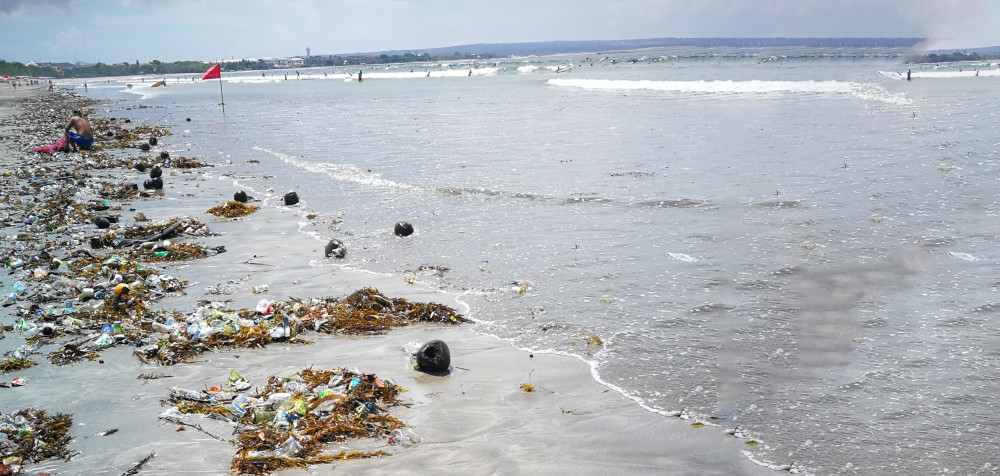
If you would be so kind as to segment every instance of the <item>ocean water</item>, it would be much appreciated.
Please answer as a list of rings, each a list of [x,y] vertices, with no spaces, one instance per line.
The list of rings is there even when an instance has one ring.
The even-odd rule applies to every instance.
[[[723,427],[737,427],[762,444],[747,453],[764,464],[788,464],[811,474],[997,474],[1000,415],[993,407],[1000,392],[1000,333],[998,185],[998,104],[996,68],[985,64],[914,68],[913,81],[906,81],[901,50],[803,49],[682,49],[390,66],[364,66],[363,82],[356,81],[358,68],[324,68],[223,74],[224,112],[218,82],[168,76],[167,87],[149,88],[158,78],[119,78],[89,82],[85,95],[112,100],[102,113],[170,128],[167,151],[219,164],[225,179],[261,198],[295,190],[306,207],[337,226],[301,228],[319,241],[338,238],[349,248],[347,258],[335,265],[416,280],[416,285],[460,295],[478,329],[528,349],[581,356],[592,364],[594,378],[640,405],[655,419],[680,410]],[[402,219],[413,224],[417,232],[402,244],[386,230]],[[597,335],[604,347],[586,346],[586,337]]]

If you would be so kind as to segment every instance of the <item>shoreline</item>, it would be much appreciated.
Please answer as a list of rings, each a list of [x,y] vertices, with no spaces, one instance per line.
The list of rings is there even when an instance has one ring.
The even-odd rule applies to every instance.
[[[111,473],[118,474],[153,449],[157,454],[139,474],[174,474],[179,471],[199,471],[221,460],[227,469],[232,446],[198,437],[161,422],[151,429],[167,386],[197,388],[210,380],[219,381],[238,362],[240,373],[259,384],[272,375],[286,375],[313,364],[318,368],[353,367],[376,374],[408,389],[400,397],[413,406],[392,412],[423,438],[419,445],[399,450],[374,442],[395,455],[309,467],[311,474],[332,472],[342,467],[348,472],[424,472],[432,469],[460,473],[510,472],[603,474],[624,469],[639,473],[760,474],[771,473],[740,452],[744,441],[723,435],[722,429],[706,422],[703,428],[691,428],[690,422],[654,414],[593,379],[591,365],[569,356],[529,352],[478,332],[474,323],[456,327],[422,324],[391,330],[380,336],[310,335],[311,344],[275,345],[259,350],[234,349],[200,354],[197,363],[164,367],[142,364],[119,348],[102,355],[103,364],[85,361],[61,368],[45,362],[23,371],[0,375],[0,381],[23,375],[32,379],[27,387],[3,389],[5,414],[25,403],[41,402],[53,412],[75,413],[73,443],[85,448],[68,463],[50,460],[29,467],[58,474],[99,468],[101,451],[116,455]],[[322,241],[299,234],[296,224],[305,210],[272,205],[236,221],[214,221],[203,213],[195,215],[217,235],[196,238],[209,246],[226,245],[228,252],[210,258],[169,264],[164,269],[191,281],[186,294],[167,296],[155,306],[191,312],[203,286],[235,282],[233,292],[222,296],[234,307],[251,307],[261,296],[248,292],[252,285],[269,284],[268,299],[293,295],[303,297],[342,296],[369,285],[391,297],[456,306],[457,298],[388,277],[347,270],[323,262]],[[127,201],[120,214],[128,221],[132,207],[155,220],[181,209],[195,212],[226,201],[235,188],[224,174],[214,181],[203,177],[199,169],[179,171],[172,168],[163,170],[169,184],[160,199]],[[451,346],[454,372],[445,377],[433,377],[413,370],[403,349],[413,341],[441,338]],[[115,408],[75,400],[73,395],[50,395],[53,382],[84,389],[104,380],[124,396],[132,396],[126,418],[108,418]],[[0,88],[0,115],[6,118],[27,100],[52,101],[75,96],[71,93],[19,92],[12,98]],[[31,138],[9,138],[13,125],[1,130],[0,158],[14,168]],[[293,244],[311,249],[319,264],[290,263],[279,247]],[[148,386],[137,381],[135,373],[164,370],[175,376]],[[122,430],[106,439],[87,436],[117,420]],[[243,260],[261,250],[277,251],[260,259],[273,264],[265,269]],[[123,181],[137,177],[135,170],[109,171],[109,175]],[[41,136],[66,113],[52,110],[52,124],[39,126]],[[14,332],[7,332],[3,350],[22,338]],[[520,384],[530,382],[543,389],[527,394]],[[80,154],[66,154],[62,161],[73,163]],[[9,325],[11,307],[7,307],[2,324]],[[148,418],[141,421],[127,421],[136,413]],[[3,281],[7,292],[12,280]],[[169,144],[173,137],[159,138]]]

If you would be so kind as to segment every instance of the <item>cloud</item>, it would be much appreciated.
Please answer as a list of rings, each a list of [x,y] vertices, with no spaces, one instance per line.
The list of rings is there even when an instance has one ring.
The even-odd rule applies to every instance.
[[[53,54],[72,54],[78,50],[81,42],[85,41],[83,33],[75,27],[69,27],[67,29],[57,32],[51,40],[41,42],[39,46]]]
[[[77,0],[3,0],[0,4],[0,14],[16,16],[29,9],[52,8],[58,11],[69,12],[71,4],[76,3]]]
[[[988,1],[984,0],[912,0],[907,2],[902,2],[897,7],[899,14],[922,27],[924,36],[928,39],[929,46],[949,40],[975,37],[987,32],[990,27],[990,6]]]

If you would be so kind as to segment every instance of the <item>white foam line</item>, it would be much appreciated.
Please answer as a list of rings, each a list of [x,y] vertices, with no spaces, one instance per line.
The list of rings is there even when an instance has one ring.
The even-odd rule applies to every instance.
[[[831,94],[852,95],[861,99],[896,105],[908,105],[911,101],[902,94],[891,93],[881,86],[873,83],[859,83],[829,80],[817,81],[769,81],[757,80],[735,81],[730,80],[720,81],[707,81],[703,80],[687,81],[617,80],[579,79],[553,79],[546,81],[550,85],[564,87],[572,87],[589,90],[642,90],[727,96],[740,95],[785,94]]]
[[[526,352],[564,356],[574,358],[587,364],[590,369],[591,376],[595,382],[619,394],[624,398],[633,402],[641,408],[649,412],[666,417],[674,417],[703,424],[704,426],[721,427],[717,424],[712,422],[707,416],[694,414],[684,409],[676,410],[665,410],[653,407],[646,403],[642,398],[630,395],[626,390],[603,379],[598,372],[599,363],[576,354],[554,349],[534,349],[518,345],[511,339],[502,338],[487,331],[478,331],[474,328],[469,328],[472,332],[502,341],[521,351]],[[787,465],[776,465],[759,459],[750,452],[743,450],[742,454],[754,464],[771,469],[788,471],[795,474],[812,474],[802,468],[793,464]],[[465,306],[467,318],[484,327],[503,325],[492,321],[481,320],[471,316],[471,307],[459,298],[470,293],[466,292],[456,297],[455,301]]]
[[[381,178],[378,174],[368,172],[352,164],[319,163],[302,160],[291,155],[266,149],[255,145],[252,149],[267,153],[295,167],[314,172],[318,171],[336,180],[377,187],[410,190],[420,190],[420,187]]]
[[[716,80],[710,81],[701,80],[689,81],[618,80],[578,79],[549,79],[547,83],[555,86],[574,87],[583,89],[646,90],[678,92],[730,94],[789,93],[837,93],[846,94],[850,93],[853,83],[829,80],[819,81],[770,81],[754,80],[738,81],[726,80],[720,81]]]

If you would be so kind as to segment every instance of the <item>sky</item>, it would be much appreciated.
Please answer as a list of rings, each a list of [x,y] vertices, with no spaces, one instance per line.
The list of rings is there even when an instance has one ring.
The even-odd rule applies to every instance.
[[[420,49],[482,43],[587,40],[612,40],[670,37],[911,37],[927,38],[921,49],[958,49],[1000,45],[1000,0],[466,0],[0,0],[0,60],[23,62],[132,62],[229,59],[304,56],[308,46],[313,54],[340,54],[397,50],[420,52]]]

